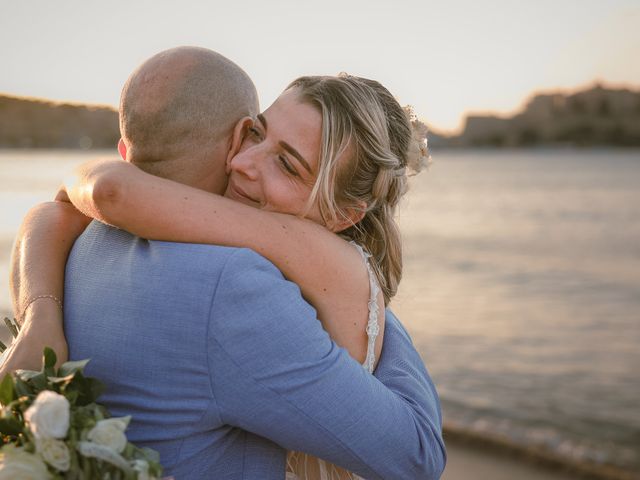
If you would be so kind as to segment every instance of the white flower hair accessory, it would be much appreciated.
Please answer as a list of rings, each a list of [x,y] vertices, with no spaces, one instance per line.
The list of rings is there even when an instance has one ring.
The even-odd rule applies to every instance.
[[[412,136],[407,155],[407,167],[410,175],[416,175],[424,168],[428,168],[431,162],[431,158],[429,153],[427,141],[428,128],[423,122],[418,119],[411,106],[407,106],[403,108],[409,118],[412,132]]]

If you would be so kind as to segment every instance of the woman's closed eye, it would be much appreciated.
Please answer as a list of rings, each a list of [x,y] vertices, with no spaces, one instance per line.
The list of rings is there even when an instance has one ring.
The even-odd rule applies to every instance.
[[[293,176],[299,177],[299,173],[298,172],[285,155],[279,154],[278,159],[283,169]]]

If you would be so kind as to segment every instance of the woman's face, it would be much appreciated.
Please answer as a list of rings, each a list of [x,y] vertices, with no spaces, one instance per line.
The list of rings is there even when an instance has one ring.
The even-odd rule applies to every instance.
[[[248,205],[271,211],[299,215],[305,210],[310,193],[316,180],[321,143],[322,115],[310,104],[299,101],[297,91],[289,90],[283,93],[264,113],[260,114],[254,126],[247,134],[238,153],[230,162],[230,174],[225,196]],[[315,205],[305,217],[318,223],[323,223],[318,209]]]

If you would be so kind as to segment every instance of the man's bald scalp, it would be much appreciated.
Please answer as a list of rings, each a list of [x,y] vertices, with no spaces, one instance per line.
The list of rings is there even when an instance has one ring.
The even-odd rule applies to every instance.
[[[172,176],[174,160],[180,159],[180,169],[196,167],[209,159],[220,146],[220,142],[228,139],[236,123],[244,116],[256,116],[258,109],[257,94],[254,85],[246,73],[237,65],[222,55],[207,49],[196,47],[179,47],[156,54],[140,66],[129,78],[122,91],[120,107],[120,126],[122,136],[129,149],[129,160],[151,173],[165,177]]]

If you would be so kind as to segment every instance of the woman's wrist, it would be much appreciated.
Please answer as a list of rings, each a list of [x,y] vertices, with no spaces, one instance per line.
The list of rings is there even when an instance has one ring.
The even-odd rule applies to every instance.
[[[31,308],[35,308],[35,303],[39,301],[40,302],[53,302],[58,308],[60,312],[60,316],[62,316],[63,307],[62,302],[58,297],[52,294],[42,294],[33,296],[25,302],[25,304],[21,312],[19,313],[18,320],[20,324],[23,324],[26,316],[28,312]],[[46,307],[48,308],[44,311],[48,313],[50,312],[50,307]]]

